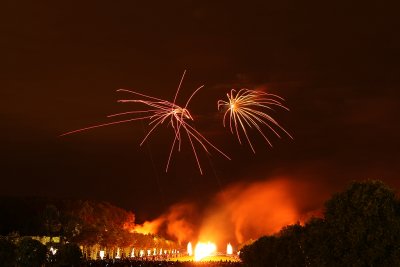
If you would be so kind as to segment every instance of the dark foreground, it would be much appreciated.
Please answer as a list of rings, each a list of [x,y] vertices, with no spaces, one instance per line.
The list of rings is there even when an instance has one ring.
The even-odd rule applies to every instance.
[[[81,266],[100,267],[106,267],[104,266],[111,267],[109,266],[118,267],[135,267],[139,266],[144,267],[163,267],[167,266],[184,267],[200,266],[205,267],[217,267],[221,266],[230,267],[240,267],[243,265],[239,262],[229,262],[225,261],[213,262],[189,262],[167,261],[146,261],[124,260],[110,260],[106,261],[88,261]]]

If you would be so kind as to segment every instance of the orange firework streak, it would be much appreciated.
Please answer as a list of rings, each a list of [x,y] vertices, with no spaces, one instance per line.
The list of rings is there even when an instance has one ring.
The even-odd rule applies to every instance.
[[[263,137],[272,148],[272,144],[261,129],[260,125],[266,125],[277,137],[282,138],[277,131],[272,127],[274,126],[281,130],[291,138],[293,138],[278,122],[262,110],[266,109],[273,110],[272,106],[277,106],[289,111],[287,107],[283,105],[281,101],[284,101],[284,99],[276,95],[260,91],[242,88],[237,92],[233,88],[230,93],[227,93],[228,101],[220,100],[217,102],[218,110],[223,106],[227,107],[223,117],[223,126],[226,126],[227,115],[229,112],[229,125],[231,133],[235,134],[240,144],[242,143],[240,136],[239,128],[241,129],[254,154],[255,151],[247,132],[246,127],[252,128],[254,127]]]
[[[194,145],[194,141],[197,141],[207,153],[210,153],[208,147],[212,148],[228,159],[231,160],[228,156],[210,142],[194,128],[185,121],[194,119],[187,108],[192,98],[203,86],[198,87],[191,95],[183,108],[179,106],[175,103],[185,75],[186,69],[182,76],[176,92],[173,102],[171,102],[126,89],[119,89],[118,92],[127,92],[142,97],[142,99],[130,99],[120,100],[117,102],[126,103],[140,103],[146,105],[150,109],[131,111],[109,115],[108,117],[114,117],[135,114],[146,114],[145,116],[141,116],[129,119],[121,120],[87,127],[65,133],[59,136],[63,136],[88,130],[101,127],[139,120],[150,119],[149,125],[152,127],[146,135],[140,144],[140,147],[145,142],[153,131],[160,125],[167,121],[172,126],[175,136],[170,151],[165,171],[168,172],[168,170],[173,152],[177,145],[180,152],[182,138],[181,133],[181,128],[185,131],[192,148],[200,173],[203,174],[199,159]]]

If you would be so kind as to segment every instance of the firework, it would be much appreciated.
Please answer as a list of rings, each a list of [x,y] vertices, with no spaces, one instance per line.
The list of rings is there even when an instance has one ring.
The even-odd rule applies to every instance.
[[[228,159],[230,159],[227,155],[220,150],[209,141],[192,126],[187,122],[194,120],[188,109],[189,103],[193,97],[203,86],[198,87],[191,95],[186,102],[183,108],[175,103],[185,75],[186,69],[182,76],[176,92],[173,102],[171,102],[130,90],[124,89],[116,90],[119,92],[127,92],[140,98],[136,99],[126,99],[120,100],[117,102],[126,103],[136,103],[145,105],[147,109],[141,110],[137,110],[114,114],[107,116],[110,118],[129,115],[134,115],[134,117],[132,118],[91,126],[68,132],[61,135],[63,136],[88,130],[101,127],[129,122],[139,120],[149,120],[150,129],[141,142],[140,147],[145,142],[158,126],[167,122],[172,128],[174,132],[174,139],[172,143],[165,171],[167,172],[171,161],[173,152],[177,148],[179,152],[181,148],[182,136],[181,129],[186,135],[190,143],[198,167],[201,174],[203,173],[195,146],[196,141],[209,155],[209,148],[212,148]]]
[[[214,253],[216,252],[217,248],[215,244],[210,242],[206,243],[198,242],[196,245],[194,255],[194,259],[195,261],[199,261],[208,256],[210,256]]]
[[[265,110],[274,110],[273,107],[279,107],[288,110],[290,110],[281,103],[285,100],[284,99],[276,95],[260,91],[245,89],[245,88],[238,91],[232,89],[230,93],[227,93],[228,101],[220,100],[217,102],[218,110],[222,107],[227,107],[223,117],[223,126],[226,127],[226,122],[229,112],[229,127],[232,134],[235,134],[240,144],[242,144],[241,132],[243,134],[252,150],[255,154],[255,150],[248,134],[248,128],[255,128],[263,137],[268,143],[272,147],[270,140],[266,136],[261,128],[262,124],[268,128],[277,136],[281,138],[280,134],[278,133],[278,129],[283,132],[291,138],[292,137],[278,122],[265,112]]]

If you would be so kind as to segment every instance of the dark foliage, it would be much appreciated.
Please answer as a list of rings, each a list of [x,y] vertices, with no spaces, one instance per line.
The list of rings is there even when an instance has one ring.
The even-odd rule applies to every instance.
[[[73,243],[67,243],[60,247],[57,252],[56,257],[56,266],[79,266],[82,262],[82,253],[78,245]]]
[[[16,258],[15,252],[16,248],[16,246],[10,241],[5,238],[0,237],[0,260],[1,266],[6,267],[10,267],[15,266]]]
[[[400,223],[399,202],[395,197],[395,193],[383,183],[378,181],[371,181],[362,183],[354,183],[347,191],[335,195],[326,204],[326,210],[325,214],[328,243],[330,252],[327,256],[327,265],[332,266],[398,266],[400,263]]]
[[[305,265],[305,256],[302,240],[304,229],[299,225],[291,225],[293,226],[288,226],[281,230],[280,234],[273,236],[265,236],[259,239],[252,244],[244,247],[241,251],[240,257],[243,261],[245,266],[291,266],[296,267]]]
[[[38,241],[27,237],[21,239],[18,243],[16,251],[17,261],[18,266],[31,267],[35,267],[40,266],[45,263],[46,259],[47,251],[46,247]]]
[[[0,197],[0,214],[5,214],[4,219],[0,220],[0,235],[9,235],[16,234],[14,240],[18,240],[19,236],[43,236],[45,235],[51,239],[54,237],[60,237],[61,244],[68,243],[75,243],[84,246],[91,246],[97,244],[110,249],[119,247],[138,246],[146,248],[153,248],[156,243],[166,249],[173,248],[180,248],[173,242],[167,241],[159,236],[155,242],[154,235],[147,235],[131,232],[135,225],[135,217],[133,213],[120,208],[106,202],[87,201],[63,199],[33,198]]]
[[[263,237],[242,249],[241,258],[246,266],[374,266],[400,266],[400,223],[399,200],[397,200],[393,191],[380,181],[354,182],[346,191],[334,195],[325,205],[324,219],[312,219],[304,227],[297,225],[286,227],[278,234],[273,236]]]

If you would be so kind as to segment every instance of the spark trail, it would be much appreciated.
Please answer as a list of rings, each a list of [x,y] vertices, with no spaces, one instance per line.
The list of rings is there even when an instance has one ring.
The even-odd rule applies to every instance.
[[[210,154],[210,147],[223,156],[230,160],[228,156],[209,141],[199,132],[187,122],[194,120],[188,109],[189,103],[193,97],[203,86],[198,87],[191,95],[186,102],[183,108],[176,104],[177,97],[183,81],[186,71],[186,69],[182,76],[175,95],[173,102],[168,101],[140,93],[135,91],[124,89],[117,90],[117,92],[126,92],[139,97],[135,99],[127,99],[119,100],[120,103],[134,103],[143,104],[148,108],[143,110],[137,110],[114,114],[107,116],[110,118],[129,115],[134,115],[133,118],[126,119],[87,127],[68,132],[61,135],[62,136],[68,135],[96,128],[118,124],[139,120],[149,120],[148,126],[152,126],[140,144],[140,147],[160,125],[166,123],[171,126],[174,132],[174,137],[167,162],[165,171],[168,172],[173,153],[177,148],[180,152],[182,140],[182,135],[186,135],[190,144],[198,167],[201,174],[203,174],[195,144],[198,143],[206,152]]]
[[[241,134],[245,137],[247,142],[254,153],[256,153],[248,134],[248,128],[255,128],[258,132],[268,143],[272,148],[272,144],[260,127],[263,125],[270,129],[274,134],[280,138],[279,130],[283,132],[291,138],[293,138],[277,121],[265,112],[265,110],[274,110],[273,107],[279,107],[289,111],[287,107],[282,104],[284,99],[276,95],[256,90],[251,90],[243,88],[238,91],[232,89],[227,95],[228,101],[220,100],[217,102],[218,110],[222,107],[227,107],[223,117],[223,126],[226,127],[226,122],[229,112],[229,127],[232,134],[235,134],[240,144],[242,144]]]

